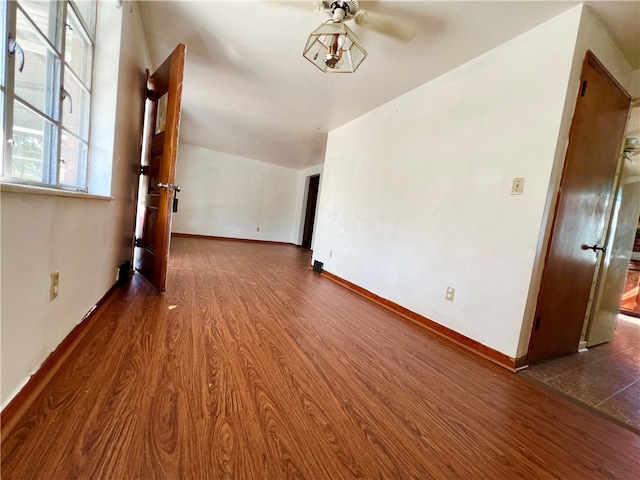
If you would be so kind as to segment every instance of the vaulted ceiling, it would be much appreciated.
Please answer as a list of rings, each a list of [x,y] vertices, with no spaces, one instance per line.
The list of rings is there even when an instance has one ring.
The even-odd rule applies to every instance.
[[[373,31],[352,26],[369,54],[355,74],[324,74],[301,56],[307,35],[327,18],[326,14],[313,11],[313,1],[239,1],[140,1],[139,5],[153,67],[157,67],[179,42],[187,45],[181,128],[181,141],[215,150],[298,169],[323,162],[328,132],[484,53],[578,4],[572,1],[439,1],[361,1],[361,8],[407,20],[416,26],[417,34],[411,42],[404,44]],[[586,2],[601,19],[633,68],[640,68],[640,2],[636,1]]]

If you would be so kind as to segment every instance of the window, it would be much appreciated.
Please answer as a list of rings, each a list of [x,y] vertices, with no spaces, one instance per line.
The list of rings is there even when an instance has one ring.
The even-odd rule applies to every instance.
[[[0,59],[0,96],[4,106],[0,121],[5,146],[1,177],[2,182],[20,183],[82,191],[87,189],[86,178],[90,129],[91,86],[95,32],[96,0],[59,1],[53,0],[18,0],[3,3],[1,34],[6,43],[5,52],[14,50],[13,55]]]

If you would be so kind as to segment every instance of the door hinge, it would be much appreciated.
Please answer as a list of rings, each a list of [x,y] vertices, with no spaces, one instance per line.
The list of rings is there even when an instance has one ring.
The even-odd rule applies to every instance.
[[[136,237],[134,243],[135,247],[142,247],[143,245],[142,239]]]
[[[536,317],[535,326],[534,328],[536,332],[537,330],[538,332],[540,323],[541,318],[542,317],[538,316]]]
[[[144,175],[148,176],[149,174],[149,166],[145,165],[141,166],[140,167],[140,175]]]
[[[582,84],[580,96],[583,97],[584,97],[586,90],[587,86],[587,82],[585,79]]]

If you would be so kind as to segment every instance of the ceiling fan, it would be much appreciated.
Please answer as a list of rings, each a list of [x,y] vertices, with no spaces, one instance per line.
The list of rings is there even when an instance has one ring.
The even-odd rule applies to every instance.
[[[323,11],[329,14],[330,18],[309,35],[303,53],[304,57],[325,73],[353,73],[358,67],[367,55],[366,51],[356,35],[345,23],[352,20],[356,25],[384,34],[405,43],[410,41],[416,34],[415,27],[407,22],[391,16],[361,9],[358,0],[323,0],[315,2],[315,11]]]

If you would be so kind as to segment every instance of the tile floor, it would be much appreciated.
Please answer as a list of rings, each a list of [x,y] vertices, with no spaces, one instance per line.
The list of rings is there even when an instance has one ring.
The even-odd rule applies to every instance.
[[[549,388],[569,396],[632,428],[640,433],[640,318],[619,315],[617,327],[612,341],[601,345],[590,348],[587,352],[570,354],[535,365],[520,372],[522,376],[538,382]]]

